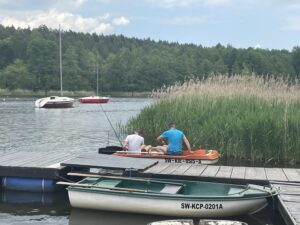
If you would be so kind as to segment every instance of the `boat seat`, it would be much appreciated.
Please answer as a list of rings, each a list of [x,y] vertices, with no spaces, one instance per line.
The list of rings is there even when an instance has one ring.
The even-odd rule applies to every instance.
[[[109,187],[115,187],[123,181],[117,180],[102,180],[96,184],[94,185]]]
[[[160,191],[160,193],[175,194],[179,192],[182,188],[183,187],[182,185],[178,185],[166,184],[164,188]]]

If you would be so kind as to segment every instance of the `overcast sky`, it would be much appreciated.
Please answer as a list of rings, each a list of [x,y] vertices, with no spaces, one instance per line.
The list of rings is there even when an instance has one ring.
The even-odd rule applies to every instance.
[[[200,44],[209,47],[220,43],[224,45],[229,44],[238,48],[258,47],[272,49],[286,49],[290,50],[295,46],[300,45],[300,0],[13,0],[0,0],[0,23],[5,26],[28,27],[34,28],[44,24],[52,28],[58,28],[59,24],[65,29],[69,30],[102,34],[122,34],[128,37],[147,38],[158,40],[166,40],[172,42]]]

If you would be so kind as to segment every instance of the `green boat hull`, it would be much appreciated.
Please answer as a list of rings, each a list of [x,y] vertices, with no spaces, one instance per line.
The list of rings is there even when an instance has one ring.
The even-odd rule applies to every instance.
[[[175,180],[164,180],[160,179],[139,181],[129,180],[112,180],[105,178],[93,179],[87,178],[80,182],[81,185],[91,185],[88,187],[78,187],[72,186],[68,187],[69,199],[73,207],[102,210],[160,215],[171,216],[198,217],[221,217],[255,213],[263,208],[268,204],[267,199],[277,194],[278,190],[254,185],[236,185],[195,181]]]

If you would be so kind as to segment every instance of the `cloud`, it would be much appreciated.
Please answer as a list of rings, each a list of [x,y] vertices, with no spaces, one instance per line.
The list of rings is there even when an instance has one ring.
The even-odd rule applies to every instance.
[[[158,5],[158,6],[166,8],[179,7],[195,5],[201,5],[212,6],[225,5],[230,3],[234,1],[235,0],[146,0],[147,2]]]
[[[124,17],[116,18],[112,20],[112,22],[106,21],[110,18],[110,14],[106,14],[102,17],[95,17],[97,18],[89,17],[84,17],[80,15],[67,12],[60,12],[54,9],[47,11],[42,11],[36,12],[26,16],[25,18],[20,18],[8,16],[3,18],[0,22],[2,24],[5,26],[10,26],[12,25],[16,27],[27,28],[27,27],[34,28],[38,27],[41,25],[45,25],[51,28],[58,28],[58,25],[61,24],[62,29],[68,29],[80,32],[85,32],[92,33],[94,32],[99,34],[112,32],[115,26],[128,24],[129,20]],[[82,3],[84,1],[79,1]]]
[[[112,20],[112,23],[115,25],[126,25],[130,23],[130,21],[124,17],[118,17],[120,18],[116,18]]]
[[[256,44],[254,48],[257,49],[261,49],[261,45],[259,44],[260,43]]]

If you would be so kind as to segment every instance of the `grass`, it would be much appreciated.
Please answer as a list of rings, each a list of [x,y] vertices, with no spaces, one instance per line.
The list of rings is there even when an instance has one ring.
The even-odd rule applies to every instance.
[[[229,160],[247,160],[253,163],[258,162],[262,164],[270,163],[275,164],[284,164],[294,165],[300,162],[300,91],[298,83],[291,85],[286,80],[271,78],[265,79],[253,76],[236,76],[232,77],[220,76],[213,77],[206,80],[190,80],[181,85],[176,85],[156,91],[152,95],[158,99],[155,103],[143,109],[139,115],[128,122],[127,129],[131,130],[137,127],[144,130],[146,142],[157,145],[155,138],[166,129],[166,124],[173,121],[177,124],[178,129],[183,130],[190,141],[194,149],[204,148],[211,149],[217,149]]]

